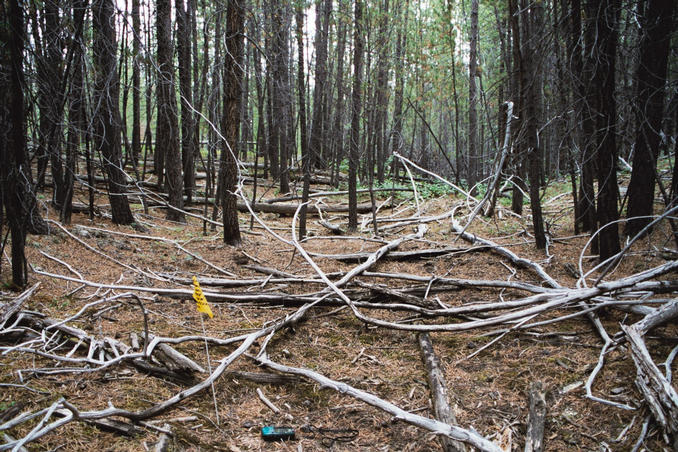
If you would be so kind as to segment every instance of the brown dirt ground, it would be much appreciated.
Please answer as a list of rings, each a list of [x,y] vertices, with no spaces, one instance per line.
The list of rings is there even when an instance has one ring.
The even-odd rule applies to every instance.
[[[541,336],[513,333],[471,359],[463,359],[491,339],[477,331],[433,334],[431,339],[444,366],[452,405],[461,427],[471,427],[514,450],[522,449],[527,419],[527,391],[532,381],[541,380],[547,391],[546,451],[602,450],[605,442],[610,450],[631,450],[647,412],[634,385],[635,369],[626,349],[611,352],[593,390],[598,395],[642,407],[628,412],[585,399],[582,386],[563,394],[563,387],[586,379],[598,358],[601,342],[587,320],[575,319],[539,329]],[[283,385],[261,385],[226,374],[215,385],[220,425],[216,425],[211,392],[196,395],[158,418],[173,425],[173,450],[343,450],[414,451],[440,450],[436,437],[355,400],[307,381]],[[412,412],[432,417],[427,384],[415,334],[365,326],[346,310],[333,313],[334,308],[318,308],[298,327],[278,334],[268,347],[271,358],[290,365],[308,367],[327,376],[371,392]],[[20,369],[25,382],[49,396],[7,386],[0,391],[0,411],[19,405],[25,410],[43,409],[62,395],[81,410],[105,408],[109,402],[120,408],[142,409],[170,397],[186,386],[140,373],[131,367],[121,366],[99,372],[57,375],[34,375],[27,369],[54,366],[53,362],[29,354],[11,353],[0,356],[0,383],[18,383]],[[173,238],[212,263],[242,277],[262,277],[242,267],[243,251],[270,267],[301,275],[311,275],[311,267],[289,248],[258,229],[248,232],[249,216],[240,215],[244,241],[240,251],[222,244],[218,231],[203,236],[201,222],[191,217],[185,226],[166,222],[160,208],[145,216],[139,207],[135,214],[151,235]],[[148,285],[151,281],[98,256],[59,231],[49,236],[28,238],[27,254],[30,264],[48,272],[69,274],[67,269],[40,253],[45,252],[70,264],[88,280],[109,283]],[[202,263],[161,242],[133,239],[102,233],[80,238],[98,250],[135,267],[184,276],[219,276]],[[455,254],[422,261],[377,263],[375,270],[479,279],[508,279],[538,282],[531,272],[512,268],[508,262],[484,251]],[[105,432],[84,423],[73,422],[30,445],[29,449],[76,451],[137,451],[152,448],[159,434],[145,427],[133,438]],[[30,281],[41,281],[40,290],[24,307],[60,319],[76,313],[86,302],[102,298],[108,292],[86,288],[67,296],[78,285],[33,274]],[[205,322],[208,334],[223,338],[249,331],[284,315],[292,310],[268,305],[212,303],[215,318]],[[202,328],[192,300],[145,296],[151,332],[167,336],[199,334]],[[127,342],[131,332],[141,333],[143,325],[139,309],[125,303],[101,315],[94,315],[101,307],[94,308],[73,324],[99,337],[112,336]],[[519,255],[544,262],[546,256],[529,243],[527,221],[504,215],[503,220],[478,218],[470,231],[510,246]],[[553,243],[545,269],[566,287],[575,283],[564,264],[576,265],[586,237],[576,237]],[[667,230],[660,228],[615,270],[613,277],[620,277],[663,262],[662,252],[646,253],[649,248],[667,246]],[[546,206],[550,230],[556,238],[574,236],[568,197]],[[357,241],[324,239],[307,241],[308,250],[326,253],[375,250],[379,244]],[[490,301],[512,294],[489,290],[462,290],[435,294],[451,306],[477,300]],[[678,340],[678,327],[670,325],[652,332],[651,350],[661,362]],[[299,439],[286,443],[264,443],[260,436],[260,427],[271,424],[295,426]],[[447,222],[432,223],[425,242],[405,245],[402,249],[448,245],[454,240]],[[336,442],[299,430],[308,423],[319,428],[356,429],[359,436],[348,442]],[[76,214],[69,229],[74,232],[77,224],[97,227],[134,234],[133,228],[114,226],[107,218]],[[601,316],[611,335],[619,331],[619,322],[629,324],[637,318],[606,310]],[[176,347],[205,366],[204,344],[190,341]],[[448,197],[428,201],[425,207],[428,214],[445,212],[457,199]],[[289,238],[290,219],[264,214],[264,220]],[[267,290],[299,293],[320,290],[322,286],[267,286]],[[662,450],[664,442],[653,426],[644,445],[647,450]],[[352,266],[327,259],[317,259],[325,272],[348,270]],[[289,417],[274,414],[255,394],[258,387]],[[212,364],[230,352],[234,347],[211,347]],[[233,370],[258,370],[243,356],[232,365]],[[402,319],[403,313],[369,311],[371,315],[390,320]],[[27,424],[11,432],[16,438],[26,434],[34,424]],[[197,421],[178,422],[171,419],[197,415]],[[311,234],[326,234],[312,221]],[[630,422],[632,426],[619,442],[614,441]],[[2,292],[4,300],[14,296],[10,291]],[[589,268],[596,262],[587,258],[584,265]],[[48,217],[59,218],[52,210]]]

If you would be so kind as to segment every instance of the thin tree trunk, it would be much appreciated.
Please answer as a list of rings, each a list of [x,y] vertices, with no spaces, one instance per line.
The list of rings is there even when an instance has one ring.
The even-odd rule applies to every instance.
[[[226,141],[221,153],[220,170],[221,201],[223,212],[224,235],[223,239],[225,243],[235,246],[239,245],[241,241],[237,211],[237,199],[235,193],[235,188],[237,181],[237,161],[238,149],[237,142],[242,94],[244,42],[244,16],[245,0],[230,1],[227,8],[226,29],[226,48],[227,58],[224,65],[224,110],[222,120],[222,128],[225,132]]]
[[[177,26],[177,44],[179,68],[179,86],[181,110],[181,152],[183,172],[183,188],[187,203],[192,203],[192,195],[195,188],[195,156],[197,149],[195,149],[195,116],[192,110],[193,106],[192,68],[191,59],[191,36],[190,15],[186,8],[183,0],[175,0],[175,7]]]
[[[650,222],[654,204],[655,172],[661,139],[660,135],[663,121],[666,76],[672,27],[672,18],[675,5],[675,0],[646,0],[642,20],[641,59],[636,75],[638,90],[636,103],[638,128],[635,140],[635,152],[633,158],[633,169],[628,190],[629,203],[627,216],[629,220],[626,225],[625,233],[630,236],[636,235]],[[633,219],[631,217],[645,217]]]
[[[307,204],[310,184],[310,159],[307,132],[306,104],[304,80],[304,45],[303,40],[304,18],[304,12],[302,7],[299,3],[296,7],[296,34],[298,49],[298,76],[297,80],[299,107],[301,146],[303,173],[302,205],[299,217],[299,237],[303,239],[306,235]]]
[[[525,120],[527,137],[526,142],[528,150],[530,204],[536,245],[537,249],[543,249],[546,245],[544,226],[541,208],[540,195],[542,156],[538,134],[539,128],[538,110],[539,96],[541,89],[541,77],[537,74],[541,70],[540,63],[540,49],[537,44],[541,39],[542,20],[543,10],[540,4],[535,4],[528,10],[525,6],[521,8],[523,18],[522,22],[523,28],[522,33],[525,49],[522,53],[525,57],[525,65],[522,72],[523,78],[522,86],[526,87],[525,100],[524,104],[526,116]]]
[[[94,112],[94,140],[95,148],[101,153],[108,178],[108,190],[112,213],[112,221],[117,224],[132,224],[134,220],[125,192],[126,186],[126,178],[122,168],[120,133],[121,122],[119,108],[119,82],[115,56],[116,46],[114,11],[113,0],[95,0],[92,5],[93,17],[94,42],[93,46],[95,73],[95,80],[94,105],[97,106]]]
[[[607,259],[620,251],[618,227],[616,221],[619,217],[617,205],[619,196],[617,174],[616,123],[617,119],[615,95],[615,78],[617,43],[618,39],[617,26],[619,19],[621,4],[621,0],[602,0],[598,6],[597,23],[597,39],[596,58],[597,64],[594,80],[595,91],[599,99],[596,103],[597,128],[596,132],[598,193],[597,198],[597,222],[602,229],[599,234],[599,252],[601,260]]]
[[[333,160],[332,183],[338,186],[340,164],[344,154],[344,106],[345,102],[344,95],[344,59],[346,42],[347,26],[344,13],[348,8],[347,0],[339,0],[337,20],[339,21],[337,33],[337,60],[336,85],[336,104],[334,121],[333,146]]]
[[[141,25],[139,9],[139,4],[140,0],[132,0],[132,9],[133,51],[132,56],[133,60],[132,75],[132,100],[133,106],[132,113],[133,117],[132,132],[132,159],[134,167],[138,167],[139,160],[141,153],[141,128],[140,123],[141,114],[140,110],[141,106],[140,97],[141,99],[140,82],[140,61],[139,63],[141,48]]]
[[[517,0],[509,0],[509,13],[512,35],[512,42],[513,66],[512,75],[513,95],[515,99],[515,108],[517,115],[514,126],[512,163],[514,175],[512,194],[512,211],[518,214],[522,214],[523,204],[523,190],[524,186],[523,179],[523,158],[522,154],[523,142],[523,132],[522,134],[524,111],[524,101],[522,81],[522,74],[524,70],[523,63],[520,17]]]
[[[479,0],[471,0],[471,16],[470,39],[469,62],[469,103],[468,118],[469,122],[468,126],[469,142],[468,151],[469,165],[467,177],[469,189],[472,189],[478,180],[478,165],[479,161],[478,146],[478,124],[476,107],[477,103],[476,75],[477,70],[478,29],[478,16]]]
[[[404,140],[403,137],[403,114],[404,92],[404,62],[407,39],[407,29],[409,6],[409,0],[406,0],[401,14],[403,14],[396,39],[395,59],[396,63],[395,72],[395,85],[394,102],[393,125],[391,135],[391,154],[402,152]],[[392,161],[392,171],[394,179],[398,179],[398,159],[394,158]]]
[[[363,49],[362,10],[362,0],[356,0],[354,12],[354,38],[353,61],[354,70],[352,98],[352,111],[349,164],[348,199],[349,208],[348,231],[357,231],[357,171],[359,163],[360,149],[360,122],[361,108]]]
[[[319,168],[324,166],[321,162],[326,158],[324,130],[325,126],[323,119],[326,106],[327,90],[326,82],[328,73],[327,68],[328,43],[329,31],[329,24],[332,2],[331,0],[318,0],[316,3],[317,10],[316,15],[316,25],[315,48],[316,53],[315,76],[315,81],[313,101],[313,110],[309,149],[311,153],[311,163],[313,168]]]
[[[158,100],[158,111],[156,141],[156,157],[164,155],[166,170],[165,188],[169,196],[169,203],[171,207],[167,210],[167,219],[172,221],[185,222],[183,211],[183,189],[182,168],[179,144],[179,137],[176,96],[174,77],[171,13],[171,0],[156,0],[157,28]],[[161,184],[161,172],[157,176]]]
[[[24,251],[26,234],[25,224],[30,219],[24,208],[31,193],[30,182],[23,175],[28,166],[23,91],[25,85],[23,63],[23,53],[25,29],[22,9],[16,0],[0,1],[0,98],[2,102],[0,106],[0,176],[2,183],[0,187],[0,234],[4,220],[2,216],[3,207],[7,215],[7,220],[12,238],[11,260],[12,268],[12,284],[18,288],[23,288],[27,284],[28,268]]]

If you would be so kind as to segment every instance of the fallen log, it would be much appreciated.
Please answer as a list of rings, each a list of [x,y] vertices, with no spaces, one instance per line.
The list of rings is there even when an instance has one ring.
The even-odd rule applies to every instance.
[[[324,220],[320,220],[316,222],[322,226],[328,229],[332,234],[339,235],[343,235],[345,232],[341,227],[328,221]]]
[[[263,213],[272,213],[284,216],[293,216],[299,207],[297,203],[279,204],[257,203],[250,203],[249,206],[253,211]],[[348,205],[320,205],[316,207],[324,213],[348,213]],[[362,214],[371,212],[371,204],[364,203],[357,206],[357,213]],[[168,207],[167,203],[154,200],[148,200],[145,204],[149,207]],[[237,208],[239,212],[250,213],[248,207],[244,202],[239,200],[237,203]],[[203,204],[205,200],[197,199],[191,204]],[[308,215],[314,215],[317,209],[308,209]],[[206,201],[211,205],[213,202],[213,198]]]
[[[428,333],[420,333],[418,338],[422,360],[427,370],[428,380],[432,396],[432,401],[435,418],[440,422],[451,425],[458,425],[453,411],[450,407],[447,391],[447,385],[439,359],[435,353]],[[465,452],[466,449],[463,443],[447,436],[442,436],[439,438],[444,452]]]
[[[257,203],[249,205],[256,212],[273,213],[285,216],[293,216],[298,208],[298,204],[278,204]],[[324,213],[348,213],[348,205],[321,205],[317,207]],[[371,212],[371,204],[364,203],[366,204],[360,204],[356,207],[357,213],[363,214]],[[238,202],[237,206],[239,211],[250,213],[244,202]],[[309,216],[313,214],[314,209],[309,209],[308,212]]]
[[[459,441],[465,442],[482,451],[503,452],[498,446],[484,437],[471,428],[467,429],[445,423],[406,411],[395,405],[370,393],[351,386],[345,383],[328,378],[310,369],[287,366],[271,361],[265,356],[260,355],[255,358],[257,362],[276,371],[299,376],[319,383],[322,387],[331,389],[341,394],[349,396],[375,407],[392,415],[397,419],[427,430],[437,435],[443,435]]]
[[[25,291],[16,298],[10,302],[5,304],[0,305],[0,329],[2,329],[7,321],[16,314],[20,310],[23,303],[30,298],[37,289],[41,283],[38,282]]]
[[[344,191],[322,191],[310,194],[309,198],[323,197],[330,196],[338,196],[347,195],[348,191],[342,190]],[[267,200],[264,202],[271,204],[275,203],[291,201],[296,200],[300,200],[302,196],[296,195],[287,195],[282,197],[272,198]],[[395,191],[400,192],[410,192],[414,191],[410,188],[375,188],[372,190],[376,193],[377,192],[391,192]],[[358,193],[368,193],[370,189],[360,189],[355,191]]]
[[[529,394],[529,408],[527,426],[526,439],[524,452],[542,452],[544,448],[543,438],[544,434],[546,414],[547,409],[546,407],[545,394],[542,387],[542,383],[538,381],[531,384]]]
[[[674,319],[678,316],[678,301],[674,301],[648,315],[640,321],[630,326],[621,326],[631,347],[631,353],[637,372],[635,384],[643,395],[655,419],[674,439],[674,450],[678,443],[678,393],[675,388],[654,362],[642,337],[651,328]]]
[[[385,255],[382,259],[395,260],[402,260],[425,259],[449,254],[455,252],[466,251],[466,248],[439,248],[437,249],[425,249],[405,251],[392,251]],[[370,257],[372,253],[363,252],[361,253],[339,254],[325,254],[308,252],[310,256],[332,259],[344,262],[360,262]]]

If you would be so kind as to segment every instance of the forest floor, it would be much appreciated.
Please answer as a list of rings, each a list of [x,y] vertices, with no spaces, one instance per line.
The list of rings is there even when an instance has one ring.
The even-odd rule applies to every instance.
[[[640,436],[648,411],[634,383],[636,369],[625,346],[610,351],[592,389],[595,395],[635,407],[633,412],[593,401],[585,397],[584,384],[598,361],[602,342],[585,315],[527,331],[512,331],[473,357],[468,356],[493,339],[491,328],[431,333],[431,340],[443,366],[451,403],[459,426],[473,429],[508,450],[522,450],[525,438],[530,384],[541,380],[546,392],[545,450],[630,450]],[[272,384],[253,382],[243,372],[269,372],[242,355],[214,385],[214,393],[209,389],[187,399],[128,436],[102,430],[84,422],[70,422],[27,446],[29,450],[132,451],[153,450],[161,435],[154,427],[171,426],[170,450],[347,450],[412,451],[441,450],[437,438],[431,433],[395,419],[390,414],[311,381],[294,378]],[[239,249],[224,245],[220,229],[203,235],[203,221],[188,216],[186,225],[165,221],[163,208],[150,209],[147,215],[135,204],[135,215],[144,232],[111,224],[110,218],[77,213],[67,228],[72,238],[53,224],[50,236],[28,236],[27,259],[36,270],[106,284],[193,289],[187,282],[170,282],[171,277],[186,278],[226,277],[167,241],[131,237],[140,234],[173,240],[215,266],[243,278],[264,280],[257,285],[228,289],[203,286],[203,290],[241,295],[249,292],[277,294],[317,293],[326,286],[320,282],[272,283],[246,264],[256,264],[299,276],[316,277],[313,269],[292,247],[277,240],[257,224],[249,230],[250,215],[240,214],[243,243]],[[372,326],[358,320],[346,306],[314,307],[303,321],[275,335],[267,348],[270,359],[290,366],[303,367],[374,394],[410,412],[433,418],[426,372],[421,359],[416,333]],[[149,375],[125,364],[90,372],[56,373],[61,367],[48,357],[7,350],[0,355],[0,384],[21,384],[0,389],[0,424],[20,412],[47,408],[61,396],[82,411],[105,409],[109,404],[136,411],[163,401],[207,376],[198,374],[185,382]],[[468,231],[509,247],[517,255],[537,261],[564,287],[575,288],[578,262],[588,236],[574,236],[570,195],[544,200],[545,215],[553,241],[547,255],[534,248],[528,212],[520,219],[501,210],[502,218],[477,217]],[[370,271],[456,278],[542,283],[538,276],[486,250],[473,249],[451,231],[449,218],[430,223],[423,240],[407,241],[398,250],[456,247],[465,249],[426,259],[378,261]],[[98,288],[30,272],[30,283],[40,282],[40,287],[22,307],[62,321],[76,314],[87,304],[125,291]],[[207,336],[226,338],[251,332],[296,310],[277,301],[210,302],[215,318],[203,320]],[[91,307],[70,323],[100,339],[110,337],[129,344],[131,332],[143,337],[144,319],[135,303],[114,300]],[[203,335],[200,316],[190,295],[173,297],[138,292],[149,314],[149,331],[156,336]],[[667,231],[661,227],[634,248],[607,279],[617,279],[666,262]],[[382,243],[331,235],[310,216],[305,250],[325,255],[375,251]],[[461,288],[431,292],[430,297],[450,306],[515,298],[518,292],[502,289]],[[678,326],[671,324],[655,329],[647,339],[652,355],[662,362],[678,341]],[[608,309],[597,312],[610,335],[620,331],[620,323],[631,324],[641,317]],[[296,440],[267,444],[261,437],[262,425],[290,426],[296,429]],[[423,216],[443,214],[463,199],[447,195],[426,200],[420,209]],[[207,370],[208,365],[202,340],[173,345]],[[274,214],[260,214],[268,227],[290,240],[292,219]],[[421,318],[392,310],[369,310],[371,316],[386,320],[421,324]],[[313,260],[327,273],[348,271],[357,264],[316,256]],[[661,450],[666,446],[660,430],[650,424],[643,447],[647,450]],[[357,280],[404,291],[408,282],[361,276]],[[209,345],[211,367],[238,347]],[[35,425],[35,420],[9,431],[16,439],[25,436]],[[387,239],[414,232],[416,225],[391,230]],[[540,319],[573,313],[577,307],[546,312]],[[261,401],[257,389],[280,410],[277,414]],[[583,260],[585,270],[597,262],[586,251]],[[345,217],[338,213],[328,219],[345,227]],[[17,294],[3,289],[1,299],[10,300]],[[399,213],[402,218],[414,214],[414,204],[409,202],[409,211]],[[164,283],[148,278],[150,274],[167,278]],[[344,203],[346,198],[330,198],[326,203]],[[385,217],[393,213],[386,204],[380,214]],[[74,345],[60,342],[62,354]],[[368,226],[359,236],[373,237]],[[444,323],[444,319],[434,318],[425,323]],[[462,206],[456,217],[469,214]],[[8,279],[7,263],[1,278]],[[130,266],[125,268],[105,256]],[[261,339],[250,352],[255,355]],[[52,210],[46,217],[59,218]],[[73,356],[87,355],[80,349]]]

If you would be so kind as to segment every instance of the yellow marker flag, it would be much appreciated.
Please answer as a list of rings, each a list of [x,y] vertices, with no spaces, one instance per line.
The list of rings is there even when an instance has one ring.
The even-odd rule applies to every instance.
[[[213,318],[213,314],[207,301],[198,282],[197,278],[194,275],[193,280],[194,290],[193,297],[197,304],[197,310],[204,313],[208,314],[210,318]]]

